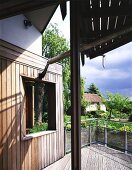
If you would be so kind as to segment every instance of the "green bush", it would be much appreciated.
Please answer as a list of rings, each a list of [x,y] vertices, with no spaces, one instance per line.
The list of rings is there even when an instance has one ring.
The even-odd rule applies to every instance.
[[[67,124],[66,129],[66,130],[70,131],[71,129],[71,124]]]
[[[85,121],[81,121],[81,126],[82,128],[86,128],[87,126],[87,122]]]
[[[96,110],[98,111],[91,111],[87,114],[90,115],[92,116],[90,117],[99,118],[106,118],[107,117],[107,113],[101,110]]]
[[[125,131],[126,130],[128,132],[132,132],[132,127],[126,126],[121,127],[119,130],[121,131]]]
[[[36,123],[33,128],[29,129],[29,133],[34,133],[42,131],[48,130],[48,124],[46,123],[40,123],[42,124]]]

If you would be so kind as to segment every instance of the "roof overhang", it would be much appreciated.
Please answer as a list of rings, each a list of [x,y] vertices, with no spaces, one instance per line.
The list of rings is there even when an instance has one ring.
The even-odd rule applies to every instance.
[[[53,15],[55,11],[58,6],[56,5],[51,5],[53,6],[49,6],[44,8],[29,12],[24,14],[29,21],[31,21],[32,24],[37,28],[40,33],[44,33],[42,32],[44,31],[46,27]]]
[[[84,0],[80,2],[80,9],[79,13],[80,17],[80,38],[81,42],[80,45],[83,46],[87,45],[92,44],[91,48],[86,49],[82,51],[82,59],[85,55],[88,57],[93,58],[108,52],[125,44],[131,42],[132,38],[132,30],[125,32],[128,28],[132,26],[132,1],[126,0],[127,1],[121,0],[112,0],[114,1],[108,0],[109,1],[103,0]],[[19,0],[21,1],[13,0],[2,0],[0,3],[0,19],[19,14],[24,14],[41,33],[43,32],[58,5],[62,4],[68,0],[32,0]],[[114,39],[111,35],[121,32],[124,29],[124,33],[114,37]],[[94,42],[98,42],[101,38],[106,40],[101,42],[95,45]],[[104,39],[108,36],[112,38]],[[63,7],[62,9],[62,15],[63,13]]]
[[[66,1],[64,0],[18,0],[20,1],[16,0],[1,0],[0,3],[0,19],[2,19],[13,16],[21,14],[30,12],[36,10],[44,8],[50,6],[56,5],[56,6]]]

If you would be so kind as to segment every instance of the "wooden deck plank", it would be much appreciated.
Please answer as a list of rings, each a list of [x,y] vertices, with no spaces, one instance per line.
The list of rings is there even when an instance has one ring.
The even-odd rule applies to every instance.
[[[82,163],[81,168],[83,170],[132,170],[132,155],[127,155],[122,152],[100,145],[91,145],[91,146],[83,148],[81,154]],[[53,164],[42,170],[70,170],[71,168],[71,154],[67,154],[66,156]]]

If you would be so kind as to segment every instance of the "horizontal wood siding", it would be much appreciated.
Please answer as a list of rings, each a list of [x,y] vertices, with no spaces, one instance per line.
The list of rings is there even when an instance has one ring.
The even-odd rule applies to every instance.
[[[45,80],[51,82],[56,83],[56,131],[51,133],[25,140],[24,136],[26,130],[25,110],[25,106],[24,102],[25,96],[22,78],[22,76],[26,76],[32,78],[36,78],[39,72],[41,72],[46,64],[47,60],[42,58],[39,56],[22,49],[6,42],[0,40],[0,170],[39,170],[47,166],[60,158],[64,156],[64,141],[62,140],[64,136],[63,121],[63,114],[62,91],[62,68],[60,65],[56,64],[51,65],[44,79]]]

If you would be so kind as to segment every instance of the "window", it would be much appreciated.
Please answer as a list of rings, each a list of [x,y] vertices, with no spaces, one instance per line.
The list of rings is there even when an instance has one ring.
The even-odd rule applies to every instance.
[[[56,97],[55,92],[56,94],[56,88],[54,83],[47,82],[41,81],[35,81],[34,79],[24,78],[23,78],[25,94],[25,110],[26,128],[26,134],[31,133],[33,133],[45,130],[56,130]]]

